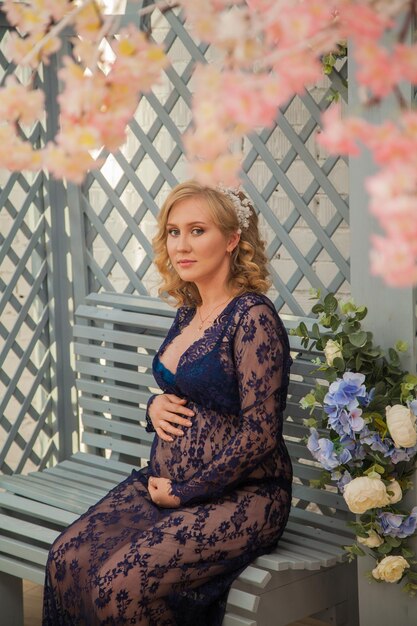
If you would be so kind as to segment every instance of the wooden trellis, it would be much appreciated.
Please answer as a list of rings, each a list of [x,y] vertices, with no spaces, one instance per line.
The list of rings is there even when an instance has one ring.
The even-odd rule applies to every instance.
[[[73,309],[91,292],[156,293],[157,279],[152,264],[152,240],[156,216],[163,200],[174,185],[187,177],[181,137],[191,122],[192,79],[195,62],[211,62],[212,52],[206,44],[195,42],[181,15],[173,11],[160,15],[155,10],[153,37],[165,46],[171,61],[160,84],[141,98],[135,117],[129,125],[126,145],[114,155],[102,154],[106,161],[101,169],[90,174],[81,188],[55,181],[42,173],[2,175],[0,190],[0,311],[8,310],[7,323],[0,319],[0,407],[0,470],[7,473],[41,467],[69,454],[76,442],[77,422],[71,358],[71,325]],[[328,107],[335,89],[346,100],[347,63],[342,63],[320,86],[290,100],[281,110],[273,127],[248,136],[244,141],[243,184],[260,214],[261,226],[271,264],[273,284],[270,295],[281,312],[303,315],[309,312],[308,288],[349,292],[348,234],[347,165],[344,159],[322,155],[314,140],[321,111]],[[70,49],[66,40],[62,51],[36,78],[47,94],[46,119],[31,130],[31,140],[42,146],[54,134],[59,119],[56,105],[57,73],[62,55]],[[0,76],[16,71],[5,56],[4,45],[10,30],[2,16],[0,35]],[[138,19],[134,12],[122,16],[121,25]]]

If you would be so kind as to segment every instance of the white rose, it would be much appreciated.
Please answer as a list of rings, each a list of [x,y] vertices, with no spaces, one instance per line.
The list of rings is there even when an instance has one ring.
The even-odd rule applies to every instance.
[[[401,487],[397,481],[395,480],[391,480],[388,486],[386,487],[387,493],[389,500],[389,504],[394,504],[402,500],[403,495]],[[391,494],[387,492],[392,492]]]
[[[342,352],[340,346],[336,341],[329,339],[326,344],[323,351],[328,365],[332,366],[335,358],[343,358]]]
[[[378,547],[384,543],[384,540],[373,530],[372,530],[368,532],[368,536],[366,538],[357,536],[357,542],[361,544],[371,548],[375,548]]]
[[[343,496],[351,512],[357,514],[361,514],[370,509],[378,507],[383,507],[387,505],[389,501],[385,486],[380,477],[374,478],[364,476],[355,478],[346,485],[344,491]]]
[[[405,406],[397,404],[397,405],[386,407],[386,415],[387,425],[391,436],[394,441],[395,447],[406,447],[404,448],[413,447],[417,442],[417,433],[415,425],[416,416]]]
[[[376,568],[372,570],[372,574],[375,579],[391,583],[399,581],[402,577],[405,569],[411,567],[403,556],[386,556],[378,563]]]

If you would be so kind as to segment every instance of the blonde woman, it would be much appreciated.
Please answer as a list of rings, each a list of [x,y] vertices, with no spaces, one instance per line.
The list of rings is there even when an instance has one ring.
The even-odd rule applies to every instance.
[[[160,295],[175,301],[178,307],[176,318],[153,362],[154,375],[163,393],[151,397],[148,404],[147,429],[156,431],[148,467],[136,471],[58,537],[50,551],[46,576],[43,626],[97,626],[127,624],[158,626],[221,626],[230,584],[253,559],[275,548],[287,522],[291,499],[292,466],[282,436],[282,414],[285,404],[291,362],[286,331],[270,300],[264,294],[269,286],[264,245],[259,236],[256,213],[245,195],[237,190],[206,188],[191,180],[174,188],[161,209],[154,245],[156,265],[162,277]]]

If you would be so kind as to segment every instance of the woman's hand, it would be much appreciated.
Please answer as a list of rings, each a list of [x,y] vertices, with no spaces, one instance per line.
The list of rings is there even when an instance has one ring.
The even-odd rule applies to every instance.
[[[195,414],[192,410],[185,407],[187,400],[179,397],[174,394],[160,394],[154,398],[149,408],[148,413],[157,434],[162,439],[167,442],[171,442],[175,439],[170,435],[176,435],[180,436],[184,435],[184,431],[175,425],[180,425],[188,427],[192,425],[191,421],[182,416],[187,416],[191,417]]]
[[[178,508],[180,505],[180,499],[171,493],[171,480],[164,478],[150,476],[148,482],[148,491],[153,502],[157,505],[164,508]]]

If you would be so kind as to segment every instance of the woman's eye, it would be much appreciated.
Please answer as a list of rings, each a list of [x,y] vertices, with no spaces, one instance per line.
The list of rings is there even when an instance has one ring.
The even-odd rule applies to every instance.
[[[179,230],[177,229],[172,228],[168,230],[168,234],[175,237],[178,236],[179,232]]]
[[[200,235],[205,232],[204,231],[202,228],[197,228],[199,227],[195,228],[192,231],[193,234]]]

